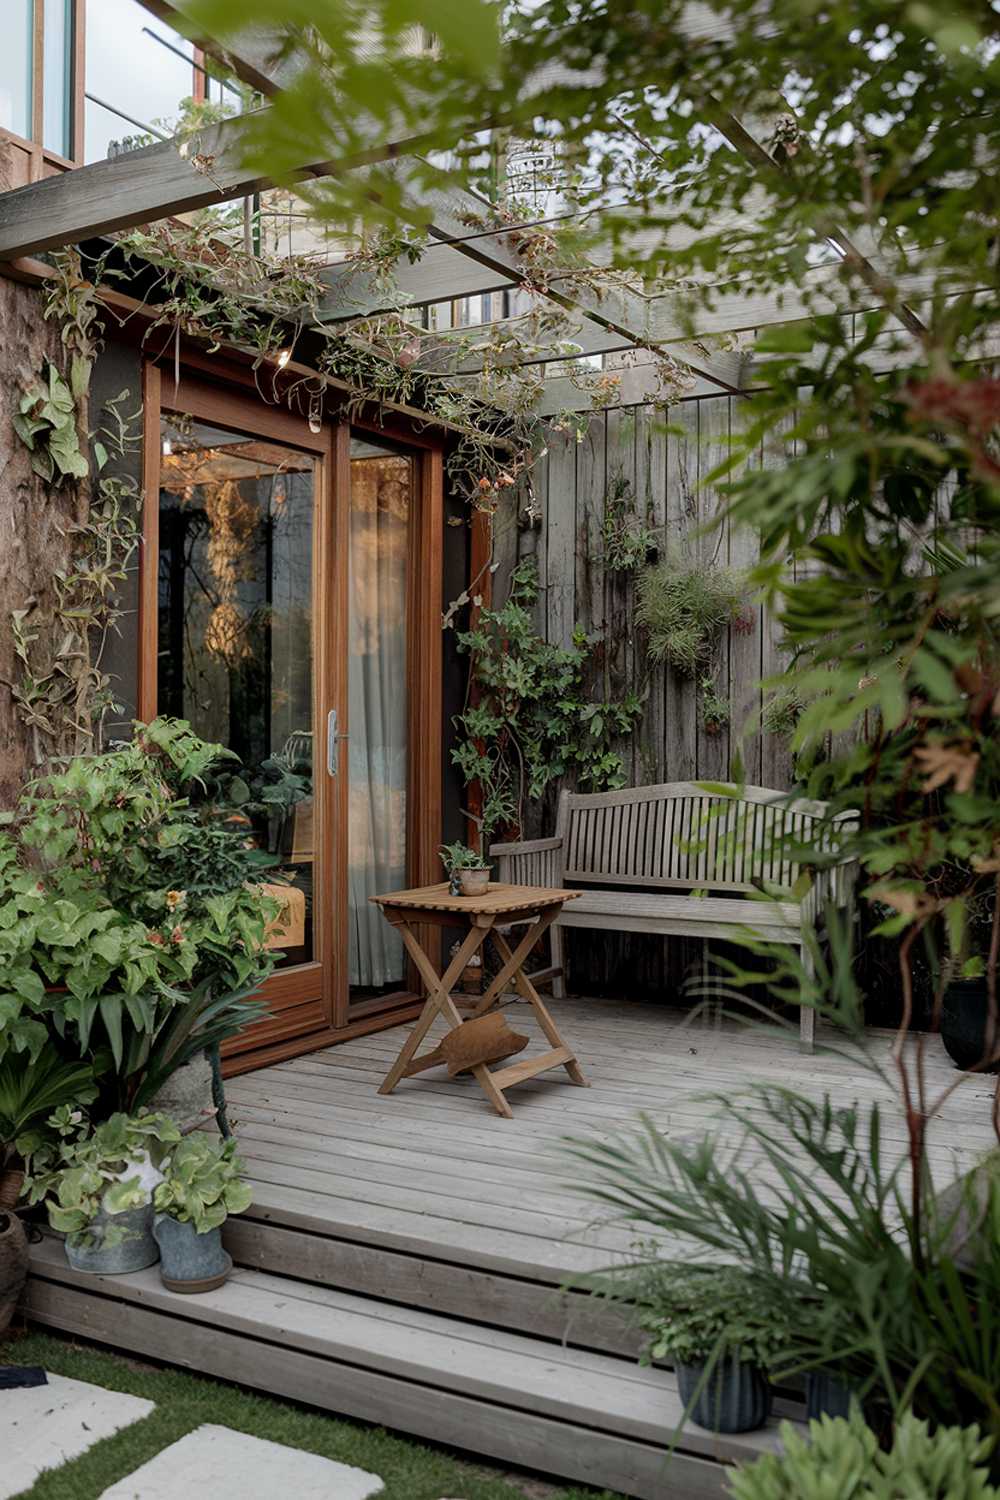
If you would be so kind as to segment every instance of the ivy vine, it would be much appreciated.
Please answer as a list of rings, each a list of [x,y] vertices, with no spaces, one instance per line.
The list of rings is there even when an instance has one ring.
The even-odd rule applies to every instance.
[[[633,731],[643,712],[643,699],[633,691],[616,701],[593,700],[588,692],[587,679],[593,644],[578,626],[571,645],[563,648],[544,641],[538,633],[533,613],[540,589],[535,562],[529,558],[514,569],[506,602],[498,609],[482,609],[474,628],[458,634],[459,649],[471,656],[468,702],[455,721],[460,738],[451,755],[467,786],[478,782],[482,795],[481,834],[484,847],[496,833],[517,833],[522,829],[526,799],[538,800],[553,780],[569,776],[582,788],[594,791],[624,786],[626,779],[623,757],[616,746]]]

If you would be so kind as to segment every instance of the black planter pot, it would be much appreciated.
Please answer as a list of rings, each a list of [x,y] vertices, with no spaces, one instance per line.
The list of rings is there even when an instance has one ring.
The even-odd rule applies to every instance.
[[[853,1391],[845,1382],[830,1372],[820,1370],[808,1372],[806,1386],[806,1416],[809,1421],[816,1420],[825,1415],[832,1417],[849,1417]]]
[[[759,1429],[767,1420],[771,1405],[771,1390],[763,1370],[757,1365],[740,1360],[736,1353],[716,1360],[706,1378],[707,1362],[676,1365],[676,1372],[680,1396],[693,1421],[707,1430],[722,1433],[737,1433]]]
[[[987,1035],[989,1008],[987,980],[982,978],[954,980],[945,993],[942,1006],[941,1037],[948,1054],[960,1069],[968,1070],[977,1066],[987,1053],[988,1042]],[[1000,1058],[989,1067],[977,1069],[984,1072],[994,1073],[1000,1070]],[[994,1048],[1000,1043],[1000,1032],[993,1042]]]

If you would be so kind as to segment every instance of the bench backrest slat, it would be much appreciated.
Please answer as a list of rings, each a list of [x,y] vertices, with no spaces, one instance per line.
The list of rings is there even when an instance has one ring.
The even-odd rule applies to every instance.
[[[719,796],[691,783],[676,783],[596,794],[562,793],[557,832],[563,839],[563,876],[571,882],[673,888],[746,891],[762,884],[791,888],[801,869],[788,847],[788,840],[832,848],[836,837],[824,824],[825,804],[788,799],[785,794],[765,788],[744,787],[736,797]]]

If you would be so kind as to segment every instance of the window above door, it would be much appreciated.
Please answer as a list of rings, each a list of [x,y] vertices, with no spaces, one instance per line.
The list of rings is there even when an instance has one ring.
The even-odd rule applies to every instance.
[[[82,139],[82,109],[83,87],[82,50],[85,0],[4,0],[3,46],[0,50],[0,131],[25,148],[19,162],[15,156],[12,186],[47,175],[52,170],[75,162]]]

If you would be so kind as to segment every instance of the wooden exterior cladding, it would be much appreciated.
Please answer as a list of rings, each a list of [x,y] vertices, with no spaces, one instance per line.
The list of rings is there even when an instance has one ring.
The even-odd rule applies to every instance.
[[[86,0],[74,0],[72,12],[70,102],[71,156],[64,156],[43,146],[44,96],[44,39],[45,5],[52,0],[33,0],[32,67],[32,127],[30,139],[0,127],[0,192],[36,182],[82,164],[84,140]]]
[[[150,361],[144,367],[144,514],[139,590],[137,711],[144,720],[157,713],[159,471],[161,451],[160,419],[163,410],[185,412],[213,425],[243,431],[314,454],[319,463],[313,558],[314,640],[314,726],[317,744],[324,743],[327,712],[336,708],[340,728],[349,731],[347,677],[350,456],[351,426],[333,412],[316,435],[303,417],[254,397],[239,384],[211,384],[185,367],[178,382],[173,371]],[[346,967],[348,906],[346,858],[348,775],[315,775],[317,850],[326,849],[314,917],[314,961],[278,970],[263,991],[273,1013],[228,1047],[227,1073],[238,1073],[398,1021],[418,1009],[415,974],[408,977],[413,988],[350,1005]],[[416,885],[437,878],[441,823],[442,669],[441,610],[443,551],[443,453],[438,443],[398,422],[375,426],[356,422],[352,426],[404,444],[413,460],[412,531],[407,577],[409,778],[407,790],[408,880]]]

